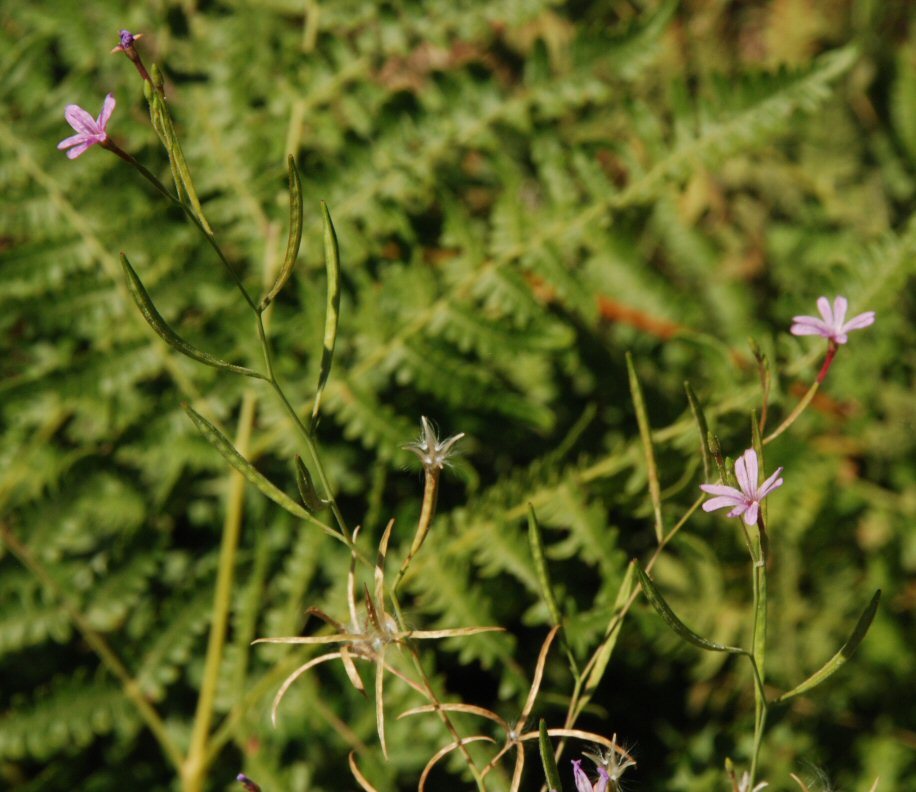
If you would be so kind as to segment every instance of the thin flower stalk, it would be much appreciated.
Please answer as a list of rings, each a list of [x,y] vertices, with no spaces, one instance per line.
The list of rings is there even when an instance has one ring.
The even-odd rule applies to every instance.
[[[449,460],[454,454],[454,447],[466,434],[460,433],[440,441],[428,418],[421,416],[421,435],[419,439],[402,447],[416,454],[421,460],[424,470],[424,493],[418,525],[411,547],[400,568],[393,587],[395,593],[414,558],[421,548],[428,534],[436,508],[440,476],[445,467],[451,464]]]
[[[708,512],[724,508],[730,508],[729,517],[741,517],[745,526],[745,535],[752,564],[752,577],[754,617],[751,652],[759,682],[755,689],[755,728],[750,777],[751,785],[755,777],[767,711],[767,706],[762,687],[765,677],[767,618],[767,551],[766,528],[761,509],[761,503],[769,494],[783,485],[784,481],[781,475],[783,468],[779,468],[761,484],[757,452],[751,447],[735,462],[735,475],[739,488],[725,485],[701,485],[701,491],[715,496],[703,504],[703,509]],[[752,535],[747,529],[756,529]]]
[[[781,435],[794,423],[811,402],[828,374],[840,346],[847,343],[849,332],[866,328],[875,322],[876,312],[867,310],[847,321],[848,300],[842,296],[835,297],[832,307],[827,297],[823,296],[816,301],[820,317],[808,316],[795,316],[790,331],[794,336],[817,335],[827,339],[828,347],[824,361],[814,382],[796,406],[781,424],[762,441],[767,444]]]
[[[73,160],[94,145],[98,145],[110,151],[133,167],[162,195],[181,209],[207,241],[232,278],[247,304],[255,313],[259,339],[268,370],[268,380],[304,442],[310,459],[325,492],[325,496],[345,541],[352,546],[352,537],[337,503],[322,463],[314,437],[304,424],[283,390],[273,369],[271,349],[261,311],[249,293],[235,267],[230,263],[209,227],[187,203],[171,191],[147,168],[134,157],[115,143],[108,134],[107,126],[115,107],[115,98],[109,93],[96,120],[88,112],[76,105],[68,105],[64,116],[77,133],[57,144],[59,149],[67,149],[67,156]],[[141,36],[122,30],[120,44],[112,51],[136,55],[135,65],[140,61],[133,44]]]

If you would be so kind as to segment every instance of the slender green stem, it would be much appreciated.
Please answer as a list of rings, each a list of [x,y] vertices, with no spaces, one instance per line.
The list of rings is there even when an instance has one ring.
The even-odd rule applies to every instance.
[[[10,550],[31,573],[53,592],[82,636],[108,669],[121,683],[125,696],[134,704],[143,720],[173,766],[180,771],[185,761],[179,749],[170,736],[160,715],[144,694],[138,683],[102,636],[90,625],[88,620],[71,601],[60,585],[23,543],[19,541],[6,526],[0,526],[0,537]]]
[[[236,285],[251,309],[258,314],[258,308],[242,282],[241,277],[229,261],[218,244],[212,232],[207,229],[189,206],[164,186],[158,178],[130,154],[124,151],[109,138],[103,146],[131,165],[154,186],[157,191],[181,209],[189,220],[194,224],[205,238],[233,279]]]
[[[208,644],[203,674],[192,731],[190,749],[182,773],[184,792],[198,792],[203,789],[207,766],[208,743],[231,606],[235,564],[244,510],[245,479],[238,471],[231,471],[226,516],[224,522]],[[249,445],[255,412],[256,396],[249,390],[243,397],[235,444],[243,455]]]
[[[303,439],[314,468],[323,487],[332,511],[348,544],[352,542],[352,537],[337,503],[317,450],[314,440],[285,395],[274,372],[271,350],[261,311],[251,297],[234,268],[223,253],[212,233],[207,230],[189,207],[162,184],[160,180],[130,154],[122,150],[110,138],[104,146],[130,164],[142,175],[165,197],[180,208],[206,239],[231,275],[246,301],[256,315],[258,334],[266,364],[270,383]]]
[[[761,514],[758,518],[758,535],[753,539],[751,556],[753,577],[753,591],[754,613],[752,644],[752,654],[757,682],[755,686],[755,722],[754,743],[750,774],[750,786],[753,787],[759,756],[767,709],[764,686],[765,676],[767,621],[767,548],[765,523]]]
[[[353,548],[352,534],[349,529],[337,502],[318,452],[317,446],[313,437],[286,396],[280,385],[275,378],[271,377],[269,381],[304,442],[311,462],[324,490],[326,499],[348,545]],[[361,561],[367,560],[360,554]]]

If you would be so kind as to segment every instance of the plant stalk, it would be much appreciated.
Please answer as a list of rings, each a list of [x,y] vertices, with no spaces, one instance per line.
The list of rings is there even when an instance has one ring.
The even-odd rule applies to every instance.
[[[203,676],[193,724],[189,754],[182,768],[182,792],[202,792],[208,766],[208,740],[225,644],[232,599],[235,565],[244,511],[245,479],[238,471],[231,471],[229,479],[226,515],[224,520],[210,630]],[[236,446],[244,456],[250,443],[256,405],[256,396],[249,389],[243,397],[235,441]]]

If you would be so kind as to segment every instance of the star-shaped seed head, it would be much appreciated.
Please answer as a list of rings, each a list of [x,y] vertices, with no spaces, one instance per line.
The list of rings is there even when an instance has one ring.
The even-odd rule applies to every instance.
[[[403,450],[408,450],[416,454],[420,459],[427,473],[439,473],[449,462],[449,457],[454,454],[454,447],[466,434],[460,433],[440,442],[429,420],[424,415],[421,419],[421,437],[416,441],[402,446]]]

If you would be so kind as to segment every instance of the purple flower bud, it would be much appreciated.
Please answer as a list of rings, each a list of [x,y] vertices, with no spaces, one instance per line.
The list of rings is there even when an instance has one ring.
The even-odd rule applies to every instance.
[[[248,792],[261,792],[260,787],[253,781],[243,773],[239,773],[236,780],[244,786]]]

